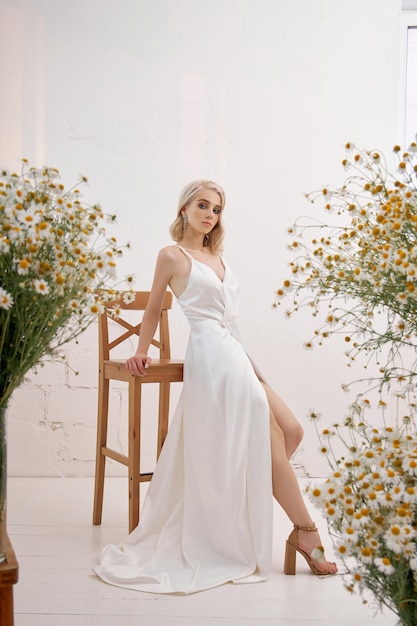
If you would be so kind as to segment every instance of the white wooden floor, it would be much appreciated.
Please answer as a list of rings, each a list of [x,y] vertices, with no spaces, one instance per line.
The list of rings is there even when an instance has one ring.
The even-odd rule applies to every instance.
[[[189,596],[166,596],[142,593],[109,586],[97,579],[92,572],[102,547],[109,542],[119,542],[127,533],[127,479],[107,478],[103,522],[100,528],[91,525],[93,479],[86,478],[8,478],[8,530],[19,562],[20,580],[14,588],[15,610],[15,626],[311,626],[375,626],[395,626],[396,620],[392,613],[378,614],[368,605],[363,605],[360,598],[348,594],[340,577],[319,579],[310,574],[304,561],[298,557],[298,572],[296,576],[285,576],[282,570],[285,539],[292,527],[276,505],[273,570],[268,582],[251,585],[228,585]],[[327,551],[331,555],[331,541],[327,539],[324,522],[317,519]]]

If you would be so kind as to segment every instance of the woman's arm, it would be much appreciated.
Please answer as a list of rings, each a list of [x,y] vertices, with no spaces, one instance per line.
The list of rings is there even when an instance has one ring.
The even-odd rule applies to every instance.
[[[165,292],[175,270],[175,260],[176,256],[169,249],[165,248],[159,252],[156,264],[153,283],[151,289],[149,300],[143,316],[137,350],[135,354],[126,360],[126,368],[132,373],[136,375],[145,375],[145,370],[151,361],[151,359],[147,354],[158,324]]]

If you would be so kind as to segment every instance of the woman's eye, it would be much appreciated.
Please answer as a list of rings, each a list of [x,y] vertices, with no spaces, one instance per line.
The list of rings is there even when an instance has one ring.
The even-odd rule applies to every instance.
[[[207,207],[208,206],[204,203],[200,203],[199,206],[200,209],[206,209]]]
[[[214,208],[213,211],[213,213],[217,215],[220,214],[220,209],[218,208]]]

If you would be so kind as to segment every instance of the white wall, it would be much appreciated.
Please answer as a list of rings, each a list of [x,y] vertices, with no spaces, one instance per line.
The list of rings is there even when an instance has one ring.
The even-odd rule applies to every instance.
[[[132,250],[120,263],[120,276],[134,270],[138,289],[149,289],[157,250],[169,242],[168,227],[174,217],[179,190],[193,178],[210,177],[224,185],[228,199],[224,216],[227,229],[225,256],[242,284],[240,326],[248,349],[264,374],[298,415],[307,432],[298,460],[310,474],[319,474],[324,465],[317,452],[318,442],[304,415],[313,406],[331,420],[342,418],[349,399],[339,391],[341,383],[352,378],[352,372],[346,368],[341,346],[333,342],[321,350],[306,352],[301,345],[315,325],[307,316],[286,321],[283,308],[272,310],[273,293],[288,272],[287,229],[298,215],[313,212],[302,194],[327,183],[338,184],[342,179],[343,145],[347,139],[361,146],[388,150],[400,140],[399,83],[401,58],[400,0],[0,0],[0,165],[16,169],[20,157],[59,168],[66,186],[75,181],[80,172],[89,176],[90,185],[84,195],[120,217],[114,233],[120,241],[131,240]],[[48,365],[16,391],[9,410],[9,466],[11,474],[66,475],[93,473],[96,400],[96,336],[93,328],[68,353],[68,364]],[[175,307],[172,317],[173,356],[183,356],[188,327]],[[111,437],[123,440],[126,402],[123,390],[115,389],[112,400],[117,423]]]

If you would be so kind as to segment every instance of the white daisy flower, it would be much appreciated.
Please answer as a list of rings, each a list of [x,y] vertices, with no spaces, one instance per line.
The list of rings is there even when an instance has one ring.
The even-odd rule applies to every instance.
[[[393,574],[395,572],[395,568],[392,565],[390,561],[387,557],[378,557],[374,559],[374,562],[379,571],[380,571],[384,574],[389,575]]]
[[[45,280],[41,279],[36,279],[33,281],[34,287],[36,292],[42,295],[47,295],[49,292],[49,288],[48,284]]]
[[[358,533],[353,527],[349,526],[343,530],[343,531],[341,535],[342,540],[345,544],[347,542],[352,543],[356,543],[358,537]]]
[[[0,238],[0,253],[3,254],[8,254],[10,249],[10,242],[8,239],[4,238]]]
[[[127,304],[134,302],[136,296],[134,291],[128,291],[130,292],[125,292],[123,295],[123,301]]]
[[[388,530],[385,534],[385,538],[386,542],[388,548],[398,554],[400,554],[402,550],[402,546],[405,538],[405,535],[402,528],[398,525],[394,523]]]
[[[9,310],[13,305],[13,299],[11,295],[4,289],[0,287],[0,308],[1,308],[5,310]]]
[[[29,271],[31,263],[29,259],[25,258],[16,261],[17,271],[18,275],[27,275]]]
[[[407,470],[407,472],[415,476],[417,476],[417,458],[413,456],[414,457],[410,456],[405,460],[404,465]]]

